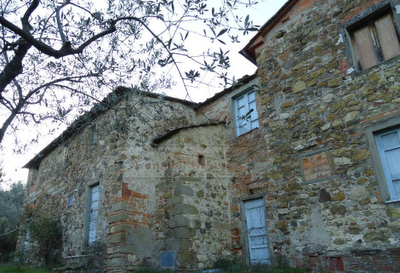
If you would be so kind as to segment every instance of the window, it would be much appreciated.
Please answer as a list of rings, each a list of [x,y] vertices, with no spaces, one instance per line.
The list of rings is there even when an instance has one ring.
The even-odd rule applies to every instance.
[[[353,56],[355,67],[359,70],[364,70],[396,56],[400,54],[400,46],[396,28],[395,19],[389,5],[383,8],[385,9],[381,9],[353,25],[347,28],[351,41],[353,52]]]
[[[205,159],[204,155],[200,155],[199,153],[198,158],[198,163],[202,166],[204,167],[205,165]]]
[[[71,195],[68,195],[67,202],[67,206],[68,208],[72,206],[73,204],[74,198],[73,194],[69,194]]]
[[[86,233],[87,231],[87,240],[88,246],[94,246],[96,242],[97,238],[97,226],[98,220],[99,198],[99,184],[94,184],[89,188],[89,192],[87,208],[87,215],[86,220],[87,228]]]
[[[94,124],[91,129],[91,144],[94,145],[97,143],[98,136],[97,133],[96,127]]]
[[[387,189],[391,200],[400,200],[400,128],[393,129],[382,133],[375,134],[376,145],[379,155],[384,175],[385,180],[387,185]]]
[[[242,95],[235,99],[234,104],[236,124],[236,130],[238,136],[243,134],[255,128],[259,127],[258,119],[258,115],[256,107],[255,91],[252,91]]]

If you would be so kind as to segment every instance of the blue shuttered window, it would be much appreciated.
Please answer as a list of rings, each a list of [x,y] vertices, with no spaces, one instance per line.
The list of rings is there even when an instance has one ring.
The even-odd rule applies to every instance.
[[[386,181],[391,200],[400,200],[400,129],[393,130],[378,134],[375,135],[376,144],[378,149],[379,154]]]
[[[243,134],[255,128],[259,127],[258,119],[258,115],[256,107],[256,100],[255,93],[256,92],[252,91],[241,96],[234,100],[234,105],[235,109],[236,127],[236,132],[238,136]]]

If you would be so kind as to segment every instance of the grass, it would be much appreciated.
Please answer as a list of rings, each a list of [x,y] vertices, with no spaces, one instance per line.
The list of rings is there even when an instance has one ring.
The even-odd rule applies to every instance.
[[[218,273],[303,273],[306,271],[285,266],[279,266],[271,267],[263,265],[253,266],[251,267],[246,265],[227,263],[220,264],[221,271],[218,271]],[[31,266],[25,265],[11,265],[7,264],[1,265],[0,263],[0,273],[52,273],[51,267],[46,267],[36,268]],[[165,270],[140,269],[135,273],[172,273],[175,271]],[[200,273],[203,271],[198,271],[195,273]]]
[[[0,273],[52,273],[51,268],[52,267],[45,267],[37,268],[27,265],[14,265],[7,264],[3,265],[0,265]]]
[[[293,268],[286,266],[278,266],[272,267],[263,265],[253,266],[249,266],[237,264],[231,264],[230,266],[226,265],[222,267],[220,267],[221,271],[214,272],[217,273],[305,273],[305,271],[300,269]],[[175,271],[161,270],[142,269],[137,271],[135,272],[137,273],[172,273]],[[191,272],[194,273],[200,273],[203,271],[197,271],[195,272]]]

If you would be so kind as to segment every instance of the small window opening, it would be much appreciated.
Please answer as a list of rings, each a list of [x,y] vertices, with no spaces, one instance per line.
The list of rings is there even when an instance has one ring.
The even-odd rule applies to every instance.
[[[71,195],[68,195],[67,202],[67,206],[68,208],[72,206],[74,201],[74,197],[73,194],[69,194]]]
[[[93,126],[92,129],[92,143],[93,145],[97,143],[97,137],[98,139],[97,131],[95,126]]]
[[[201,166],[205,166],[205,159],[204,155],[199,154],[198,157],[198,162]]]

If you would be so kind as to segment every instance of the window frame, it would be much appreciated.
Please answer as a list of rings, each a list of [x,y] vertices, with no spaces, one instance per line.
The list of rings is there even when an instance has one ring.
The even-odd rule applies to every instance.
[[[400,32],[399,15],[395,12],[396,8],[393,6],[392,1],[384,1],[376,5],[369,8],[363,13],[357,16],[348,22],[344,26],[344,31],[347,38],[346,43],[350,52],[350,61],[352,65],[356,71],[360,72],[364,71],[400,56],[400,52],[394,56],[387,59],[384,58],[382,51],[382,47],[378,37],[378,33],[373,25],[380,19],[388,15],[391,17],[394,29],[394,33],[397,39],[398,44],[400,47]],[[367,67],[362,68],[360,59],[358,56],[358,50],[355,44],[354,33],[359,30],[368,27],[370,31],[371,31],[370,35],[374,48],[373,53],[376,53],[377,63]],[[373,34],[371,34],[373,32],[376,32]],[[370,30],[375,29],[374,31]]]
[[[382,134],[386,134],[392,131],[396,130],[400,130],[400,117],[395,117],[381,122],[366,128],[365,129],[366,134],[371,153],[373,166],[383,200],[385,203],[389,203],[400,202],[400,196],[393,196],[393,194],[389,188],[388,183],[387,177],[385,173],[385,169],[382,162],[381,155],[376,139],[376,137]]]
[[[259,117],[257,107],[257,92],[253,88],[249,88],[232,98],[233,100],[233,114],[234,122],[235,126],[236,136],[240,136],[254,129],[259,128]],[[246,119],[246,123],[243,127],[241,122],[240,124],[239,118],[241,114],[239,109],[244,107],[246,115],[250,114],[250,120]],[[239,106],[239,99],[245,99],[244,106]],[[249,96],[254,93],[254,100],[250,101]],[[248,109],[250,108],[250,104],[254,104],[254,108]],[[246,130],[241,132],[241,128],[246,127]],[[255,126],[251,126],[253,122],[257,122]],[[252,113],[251,110],[253,109],[255,110]],[[251,119],[255,116],[255,119]],[[244,122],[245,120],[241,121]]]

